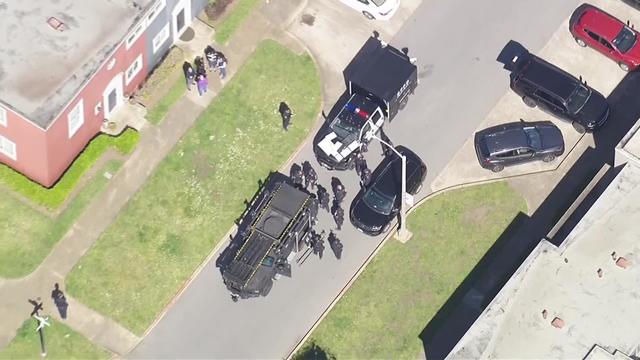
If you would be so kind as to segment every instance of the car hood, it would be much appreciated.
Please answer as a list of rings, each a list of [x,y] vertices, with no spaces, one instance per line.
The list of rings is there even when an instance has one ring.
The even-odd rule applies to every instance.
[[[352,221],[371,231],[376,232],[381,230],[392,218],[396,216],[397,211],[392,211],[388,216],[377,212],[370,208],[363,200],[364,191],[362,189],[351,203],[350,214]],[[378,230],[374,231],[372,227],[378,227]]]
[[[544,150],[558,148],[564,148],[564,141],[562,133],[557,127],[553,126],[545,126],[537,129],[541,134],[543,151]]]
[[[577,119],[581,124],[586,126],[590,123],[596,123],[600,122],[602,118],[609,108],[608,102],[605,97],[596,90],[592,89],[592,93],[586,103],[578,113],[577,115]]]

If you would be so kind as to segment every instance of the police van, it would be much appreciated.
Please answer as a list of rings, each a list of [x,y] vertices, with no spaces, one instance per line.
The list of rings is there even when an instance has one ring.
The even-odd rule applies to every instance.
[[[410,95],[418,85],[417,68],[414,61],[404,52],[382,41],[376,37],[370,37],[348,65],[343,72],[346,88],[343,98],[348,99],[337,102],[314,139],[313,149],[319,163],[327,169],[343,170],[353,168],[355,153],[363,143],[368,143],[383,125],[387,118],[390,122],[406,104]]]

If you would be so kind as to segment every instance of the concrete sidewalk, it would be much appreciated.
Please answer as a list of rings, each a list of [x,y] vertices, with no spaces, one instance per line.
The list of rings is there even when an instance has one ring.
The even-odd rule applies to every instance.
[[[224,85],[253,52],[262,40],[272,38],[300,54],[305,49],[294,39],[257,13],[239,29],[228,46],[214,46],[226,54],[229,61],[227,79],[221,83],[216,74],[212,74],[208,93],[200,97],[195,89],[189,92],[174,105],[159,126],[142,128],[140,141],[135,151],[121,169],[111,180],[107,189],[94,200],[36,270],[25,278],[12,280],[0,279],[0,313],[2,317],[0,324],[0,349],[6,347],[14,337],[18,328],[28,319],[32,308],[27,299],[43,298],[44,313],[58,319],[97,344],[119,355],[123,355],[138,342],[139,338],[120,325],[69,297],[69,314],[66,320],[59,319],[53,302],[49,297],[54,283],[59,283],[64,291],[64,279],[80,259],[99,238],[104,231],[116,218],[126,204],[146,182],[157,166],[191,127]],[[195,18],[192,26],[197,31],[210,32],[205,36],[196,37],[197,43],[179,43],[185,50],[185,60],[204,48],[200,43],[203,38],[212,38],[212,30]],[[288,11],[292,14],[286,19],[292,19],[306,1],[300,0],[283,4],[281,13]]]

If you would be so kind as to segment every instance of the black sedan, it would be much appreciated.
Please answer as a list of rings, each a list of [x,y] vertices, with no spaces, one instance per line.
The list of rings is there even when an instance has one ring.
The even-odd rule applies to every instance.
[[[379,235],[387,230],[393,218],[397,216],[400,206],[402,186],[401,178],[402,174],[402,161],[395,152],[385,157],[372,174],[372,179],[369,186],[360,190],[352,202],[350,210],[350,220],[355,227],[366,234],[373,236]],[[427,172],[426,166],[416,154],[402,146],[396,146],[396,150],[406,157],[407,192],[413,195],[417,193],[421,188]]]
[[[480,165],[484,168],[497,172],[501,171],[507,166],[538,160],[549,162],[564,153],[564,141],[561,131],[552,123],[548,121],[534,122],[521,121],[494,126],[475,133],[475,148]]]

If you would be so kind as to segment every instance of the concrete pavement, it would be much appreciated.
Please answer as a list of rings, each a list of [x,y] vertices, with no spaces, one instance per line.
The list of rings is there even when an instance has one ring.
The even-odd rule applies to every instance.
[[[406,108],[386,131],[395,143],[407,145],[421,155],[430,169],[429,182],[439,173],[507,89],[503,71],[495,62],[496,55],[509,38],[517,38],[535,52],[542,47],[578,1],[528,1],[496,0],[490,8],[484,4],[459,0],[429,0],[422,3],[390,42],[399,47],[409,46],[411,55],[419,58],[421,84]],[[154,329],[129,356],[135,358],[280,358],[288,355],[320,315],[383,239],[364,236],[347,223],[338,235],[344,243],[343,259],[339,262],[328,254],[321,260],[313,256],[302,266],[293,265],[293,279],[280,279],[267,298],[252,299],[235,303],[231,302],[213,261],[208,263]],[[312,2],[301,13],[314,16],[313,26],[294,21],[289,30],[303,40],[317,58],[326,83],[325,100],[327,111],[342,90],[342,67],[358,49],[362,41],[346,39],[352,35],[363,40],[377,23],[362,23],[333,5],[320,1]],[[358,189],[357,178],[353,172],[326,172],[315,161],[311,148],[308,143],[294,159],[297,163],[310,159],[318,171],[320,184],[328,186],[331,176],[339,176],[349,192],[344,204],[349,204]],[[373,168],[380,158],[379,147],[373,143],[367,157]],[[322,212],[318,228],[327,229],[333,226],[328,214]],[[426,196],[428,191],[424,190],[420,197]]]

